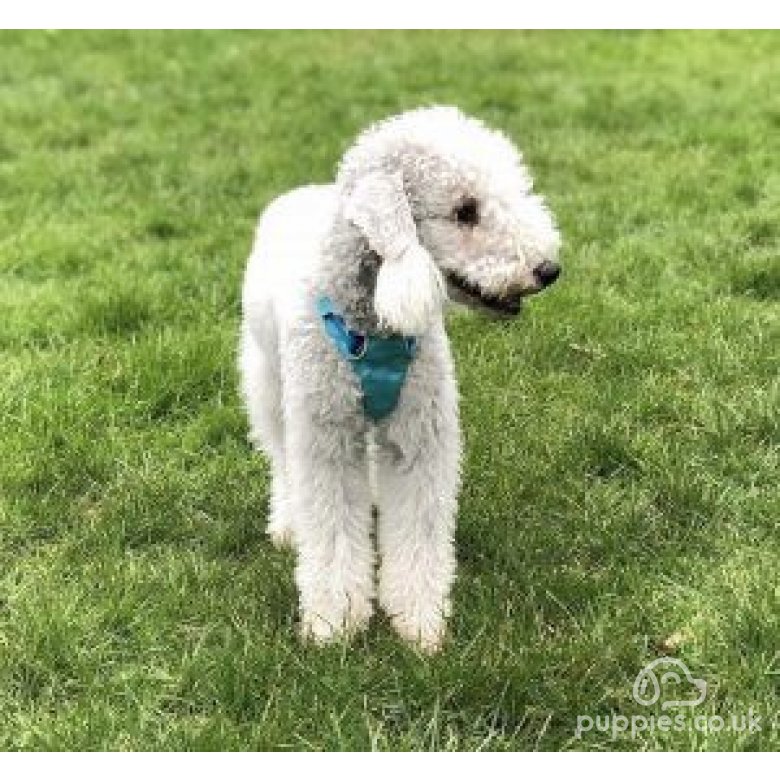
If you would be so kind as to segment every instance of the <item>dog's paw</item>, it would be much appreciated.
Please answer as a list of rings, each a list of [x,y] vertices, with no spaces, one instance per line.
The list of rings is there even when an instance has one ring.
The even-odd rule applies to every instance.
[[[325,610],[302,609],[300,633],[303,639],[319,645],[327,645],[344,639],[348,640],[367,627],[373,611],[371,600],[364,599],[349,602],[349,608],[344,610],[331,610],[328,614],[324,614]]]
[[[432,601],[422,600],[416,603],[407,603],[403,609],[388,610],[388,614],[395,630],[404,640],[420,651],[427,654],[434,654],[442,648],[446,635],[447,621],[450,611],[449,599]]]
[[[427,655],[432,655],[440,651],[446,638],[446,630],[447,626],[445,618],[440,615],[423,620],[402,615],[391,616],[391,622],[394,628],[401,638],[416,649]]]
[[[438,590],[432,590],[427,582],[415,582],[413,578],[389,577],[387,570],[380,572],[379,593],[379,602],[396,632],[408,643],[426,654],[438,653],[444,643],[447,627],[447,620],[451,611],[451,603],[448,595]]]
[[[275,480],[272,489],[270,512],[267,528],[267,533],[276,549],[295,549],[295,539],[294,524],[292,520],[292,516],[283,483],[279,480]]]

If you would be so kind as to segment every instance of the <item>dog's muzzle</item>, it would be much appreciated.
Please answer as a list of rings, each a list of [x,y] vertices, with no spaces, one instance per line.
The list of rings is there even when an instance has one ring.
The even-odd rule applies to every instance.
[[[522,310],[522,298],[539,292],[553,284],[559,277],[561,273],[561,266],[556,262],[545,260],[533,269],[532,273],[535,282],[535,286],[504,295],[498,295],[486,292],[476,283],[470,281],[453,272],[449,272],[446,277],[450,294],[453,300],[469,305],[476,306],[486,309],[495,314],[503,316],[515,316]]]

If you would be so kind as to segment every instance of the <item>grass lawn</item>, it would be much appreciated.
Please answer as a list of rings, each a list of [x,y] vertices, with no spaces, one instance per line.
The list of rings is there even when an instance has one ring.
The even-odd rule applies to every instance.
[[[412,33],[132,34],[3,32],[0,43],[0,749],[778,749],[772,718],[780,708],[779,460],[780,266],[780,35],[771,33]],[[517,141],[562,225],[564,278],[508,325],[455,311],[449,322],[461,386],[466,455],[458,528],[459,571],[450,641],[441,656],[425,659],[401,644],[382,619],[350,647],[304,648],[297,639],[292,556],[273,551],[264,534],[268,492],[267,466],[248,446],[234,368],[241,278],[258,212],[273,195],[305,181],[326,180],[356,131],[373,119],[432,102],[454,103],[504,129]],[[661,715],[632,699],[632,683],[643,665],[672,653],[709,684],[704,703],[667,714],[723,716],[727,727],[576,735],[577,716]],[[762,716],[760,731],[733,731],[727,719],[751,709]]]

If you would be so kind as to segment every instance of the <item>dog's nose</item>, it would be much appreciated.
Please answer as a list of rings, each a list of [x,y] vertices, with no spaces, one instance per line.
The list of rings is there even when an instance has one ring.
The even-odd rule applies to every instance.
[[[534,276],[542,288],[548,287],[556,281],[561,272],[561,268],[559,264],[553,261],[545,260],[533,269]]]

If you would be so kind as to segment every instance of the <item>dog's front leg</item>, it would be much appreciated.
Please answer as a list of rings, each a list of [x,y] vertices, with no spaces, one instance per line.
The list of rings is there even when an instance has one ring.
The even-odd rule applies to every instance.
[[[379,574],[379,601],[401,636],[428,652],[435,652],[443,641],[449,609],[449,595],[455,572],[454,536],[461,448],[455,384],[448,366],[444,364],[441,371],[420,371],[418,377],[410,377],[400,404],[386,425],[380,427],[377,437],[377,485],[379,505],[378,543],[381,562]]]
[[[290,484],[289,499],[294,516],[298,560],[296,570],[296,579],[300,597],[301,627],[303,636],[324,643],[353,633],[367,624],[372,612],[374,556],[370,538],[370,493],[367,476],[365,435],[363,431],[298,419],[287,437]]]

